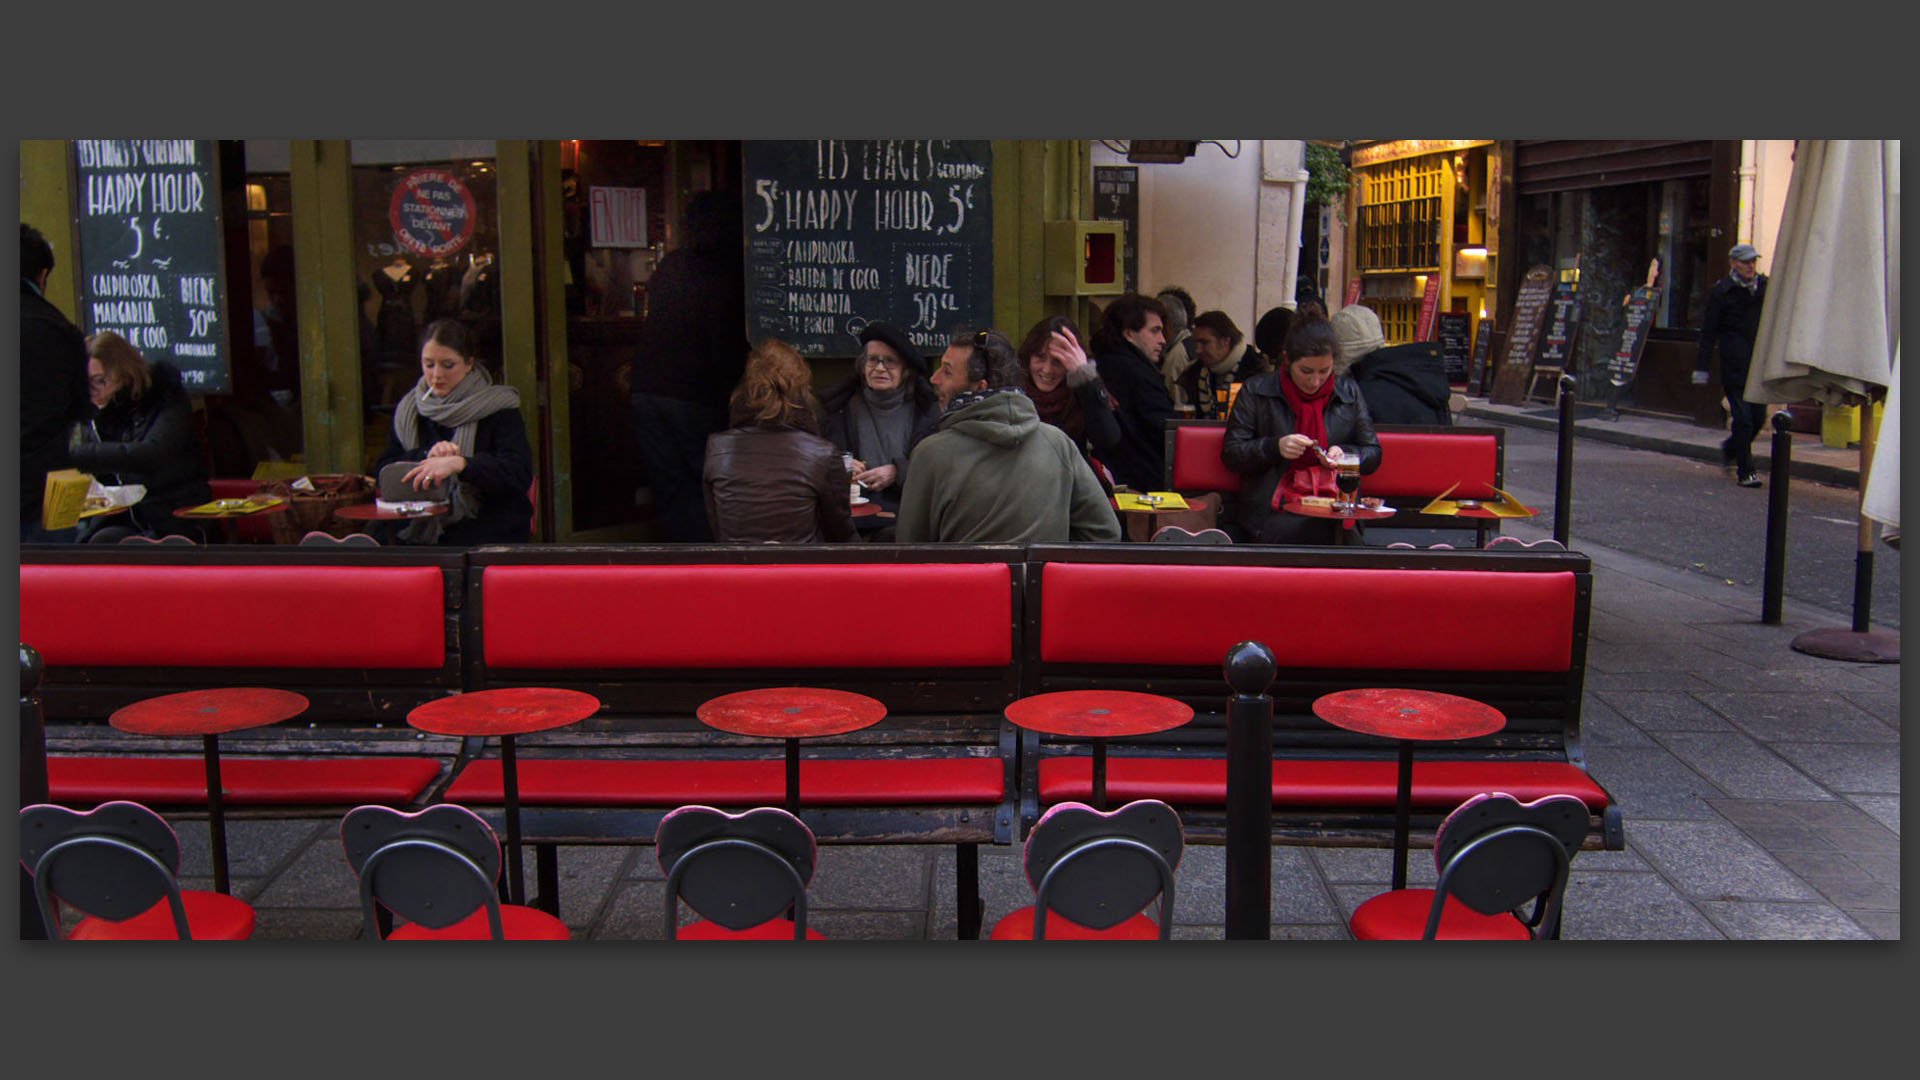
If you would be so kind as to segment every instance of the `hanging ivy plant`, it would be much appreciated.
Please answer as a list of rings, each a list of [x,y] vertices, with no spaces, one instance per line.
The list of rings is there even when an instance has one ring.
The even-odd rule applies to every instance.
[[[1310,141],[1305,148],[1305,166],[1308,176],[1305,191],[1306,204],[1330,207],[1345,221],[1345,198],[1356,184],[1349,168],[1342,159],[1339,149]]]

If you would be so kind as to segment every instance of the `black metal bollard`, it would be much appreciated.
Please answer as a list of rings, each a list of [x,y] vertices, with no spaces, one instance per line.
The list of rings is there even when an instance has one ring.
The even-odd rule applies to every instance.
[[[1229,649],[1222,671],[1234,694],[1228,705],[1225,900],[1225,937],[1230,940],[1269,940],[1271,912],[1272,732],[1273,704],[1267,692],[1275,678],[1276,661],[1273,652],[1261,642],[1243,641]]]
[[[1763,608],[1761,618],[1763,624],[1777,625],[1781,622],[1789,512],[1789,488],[1793,417],[1784,409],[1771,416],[1772,436],[1769,473],[1770,483],[1763,583]]]
[[[21,675],[20,692],[20,807],[46,802],[49,794],[43,715],[37,691],[44,675],[44,664],[37,650],[23,642],[18,646]],[[25,940],[46,940],[49,936],[40,916],[34,883],[25,866],[19,867],[20,887],[20,939]]]
[[[1563,546],[1569,546],[1571,505],[1573,478],[1574,417],[1577,381],[1573,376],[1563,374],[1558,382],[1559,394],[1559,435],[1556,474],[1554,521],[1554,539]]]

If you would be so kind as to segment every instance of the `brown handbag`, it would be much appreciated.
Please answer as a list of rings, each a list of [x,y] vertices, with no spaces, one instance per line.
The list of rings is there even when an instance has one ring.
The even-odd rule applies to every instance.
[[[312,486],[312,491],[296,487],[295,482],[275,481],[262,486],[263,492],[288,499],[289,512],[269,516],[275,544],[296,544],[310,531],[320,531],[337,538],[366,530],[368,523],[335,518],[334,514],[340,507],[374,501],[376,492],[365,476],[354,474],[317,474],[305,478]]]

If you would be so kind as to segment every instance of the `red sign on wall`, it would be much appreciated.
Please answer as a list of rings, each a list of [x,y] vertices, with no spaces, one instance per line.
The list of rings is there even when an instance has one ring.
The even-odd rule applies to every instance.
[[[1437,307],[1439,292],[1439,275],[1428,275],[1414,338],[1415,341],[1427,341],[1433,338],[1436,323]]]
[[[389,215],[396,242],[414,254],[431,258],[454,254],[461,250],[473,236],[477,214],[476,202],[462,179],[447,170],[438,168],[420,168],[408,172],[396,186],[390,202]]]
[[[637,248],[647,246],[647,217],[645,188],[591,186],[589,190],[591,225],[591,244],[595,247]]]
[[[1361,282],[1357,277],[1348,283],[1342,307],[1351,306],[1359,302],[1361,291]]]

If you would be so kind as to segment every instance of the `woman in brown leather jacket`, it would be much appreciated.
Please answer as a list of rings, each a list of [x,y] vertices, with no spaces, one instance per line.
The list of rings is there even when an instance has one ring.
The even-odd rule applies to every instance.
[[[845,541],[855,536],[850,513],[850,481],[839,451],[820,435],[808,364],[788,345],[770,338],[754,349],[729,403],[731,428],[709,436],[703,476],[707,515],[717,541],[747,543]]]

